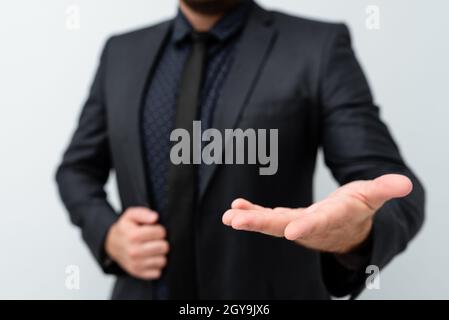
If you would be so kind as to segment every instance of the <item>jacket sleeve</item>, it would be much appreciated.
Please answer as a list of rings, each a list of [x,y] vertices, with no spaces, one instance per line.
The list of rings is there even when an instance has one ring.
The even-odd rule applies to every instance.
[[[115,264],[110,262],[105,253],[104,246],[105,237],[111,225],[117,220],[118,216],[107,200],[104,186],[108,179],[111,168],[112,169],[108,138],[104,92],[104,84],[108,46],[109,40],[102,53],[99,66],[97,71],[87,99],[85,103],[76,129],[56,173],[56,179],[61,198],[69,213],[72,223],[81,229],[83,239],[100,265],[106,273],[120,273],[123,271]]]
[[[335,25],[330,31],[323,54],[319,85],[319,96],[321,109],[320,124],[320,140],[326,163],[336,180],[341,184],[356,180],[372,179],[386,173],[396,173],[408,176],[414,184],[413,192],[405,198],[392,200],[386,203],[375,215],[373,229],[367,242],[360,251],[352,254],[348,261],[359,261],[355,268],[349,268],[340,262],[346,258],[322,253],[322,267],[324,280],[331,294],[337,296],[351,295],[354,299],[363,289],[367,275],[366,266],[373,265],[382,268],[390,262],[394,256],[402,252],[421,227],[424,217],[424,190],[418,179],[405,163],[388,129],[379,117],[379,109],[374,105],[370,88],[352,49],[349,31],[345,25]]]

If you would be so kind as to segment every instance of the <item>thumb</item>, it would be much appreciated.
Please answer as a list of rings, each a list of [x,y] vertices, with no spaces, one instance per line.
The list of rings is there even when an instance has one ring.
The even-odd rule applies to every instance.
[[[158,217],[158,215],[156,212],[144,207],[133,207],[128,209],[127,209],[124,214],[124,218],[126,218],[135,223],[140,224],[153,224],[157,221]]]
[[[373,180],[367,182],[362,190],[362,194],[366,200],[369,206],[375,210],[379,208],[387,201],[395,198],[399,198],[407,196],[411,192],[413,188],[413,184],[409,178],[403,175],[395,174],[388,174],[379,177]]]

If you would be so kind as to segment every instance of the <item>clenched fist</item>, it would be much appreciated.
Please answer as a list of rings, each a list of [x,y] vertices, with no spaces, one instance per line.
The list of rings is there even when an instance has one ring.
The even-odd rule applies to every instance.
[[[237,230],[253,231],[279,237],[284,237],[299,244],[316,250],[341,254],[347,253],[362,243],[368,236],[372,227],[374,215],[383,204],[390,199],[404,197],[412,191],[412,182],[406,177],[402,175],[391,174],[382,176],[373,180],[352,182],[339,188],[325,199],[305,208],[266,208],[242,199],[238,199],[233,202],[230,209],[223,216],[223,223]]]
[[[126,210],[120,218],[110,229],[106,238],[105,247],[106,251],[110,258],[120,265],[126,271],[133,276],[137,278],[148,280],[156,279],[160,277],[162,269],[166,266],[166,258],[169,248],[168,242],[165,240],[166,236],[166,231],[164,227],[157,223],[158,216],[157,213],[146,208],[140,207],[134,207]]]

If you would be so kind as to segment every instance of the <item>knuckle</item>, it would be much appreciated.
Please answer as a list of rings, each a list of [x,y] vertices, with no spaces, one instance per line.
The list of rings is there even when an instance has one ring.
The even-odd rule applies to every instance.
[[[139,235],[137,233],[133,232],[132,233],[128,233],[128,241],[132,243],[138,242],[139,240]]]
[[[143,274],[138,278],[141,278],[143,280],[153,280],[153,279],[150,274]]]
[[[164,257],[158,257],[154,260],[153,264],[155,268],[161,268],[165,266],[165,262]]]
[[[147,272],[146,272],[142,275],[142,279],[143,278],[147,280],[152,280],[160,278],[161,274],[160,271],[156,270],[151,270]]]
[[[126,228],[125,227],[122,219],[120,219],[114,224],[114,228],[118,231],[117,232],[121,234],[125,234],[126,230]]]
[[[153,270],[153,275],[155,279],[156,279],[160,278],[161,274],[161,271],[159,270],[155,270],[154,272]]]
[[[127,253],[130,259],[133,260],[134,260],[139,257],[140,254],[138,249],[134,247],[130,247],[132,248],[129,248]]]
[[[164,238],[166,237],[166,229],[164,227],[160,226],[157,227],[158,232],[158,236],[163,239]]]
[[[168,253],[169,249],[170,249],[169,247],[169,243],[167,241],[163,241],[161,244],[161,249],[162,253]]]
[[[122,215],[123,216],[121,217],[126,219],[135,214],[135,208],[130,208],[126,209]]]

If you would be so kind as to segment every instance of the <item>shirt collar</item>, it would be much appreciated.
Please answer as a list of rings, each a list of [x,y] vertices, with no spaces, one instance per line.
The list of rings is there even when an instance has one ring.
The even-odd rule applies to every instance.
[[[227,13],[213,26],[209,33],[221,42],[230,38],[241,30],[245,22],[253,2],[252,0],[242,0],[242,3]],[[172,41],[177,44],[183,41],[193,29],[193,28],[182,12],[179,9],[174,21],[172,37]]]

